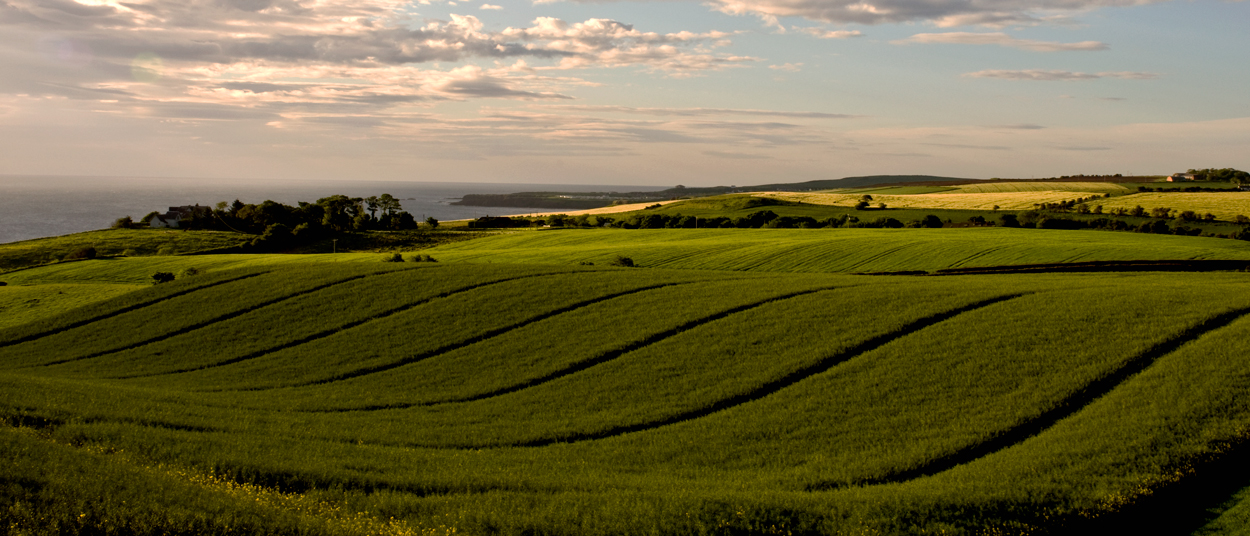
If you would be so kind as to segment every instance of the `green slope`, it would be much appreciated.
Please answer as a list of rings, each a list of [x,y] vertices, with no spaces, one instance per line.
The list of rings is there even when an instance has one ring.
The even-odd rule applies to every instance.
[[[1242,369],[1250,327],[1246,274],[1063,274],[880,278],[839,274],[676,270],[505,264],[507,250],[495,246],[458,261],[427,264],[257,262],[145,288],[0,332],[0,489],[4,527],[35,533],[128,532],[364,534],[575,534],[1104,533],[1120,526],[1200,528],[1220,504],[1238,504],[1235,495],[1171,502],[1165,510],[1151,502],[1184,485],[1213,489],[1211,464],[1244,456],[1250,436],[1250,376]],[[599,236],[610,250],[649,232],[530,233],[457,245],[437,255],[454,260],[456,248],[514,240],[555,257]],[[841,231],[750,234],[789,252]],[[934,233],[933,255],[968,260],[969,243]],[[979,258],[1011,258],[1008,233],[986,233]],[[1195,256],[1230,254],[1190,239],[1158,243]],[[668,244],[729,239],[669,230]],[[847,241],[901,241],[906,235],[853,233]],[[1073,237],[1033,246],[1054,257]],[[1208,530],[1236,524],[1240,509],[1234,507]],[[910,260],[928,258],[896,242]]]
[[[1216,259],[1250,260],[1250,248],[1244,242],[1223,239],[1125,233],[994,228],[961,229],[714,229],[648,230],[574,229],[551,232],[510,234],[432,248],[428,253],[448,263],[486,263],[605,264],[617,255],[625,255],[644,267],[682,269],[788,272],[872,272],[1051,263],[1105,260]]]

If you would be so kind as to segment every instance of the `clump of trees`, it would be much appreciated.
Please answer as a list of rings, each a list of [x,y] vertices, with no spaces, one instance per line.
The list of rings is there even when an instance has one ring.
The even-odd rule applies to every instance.
[[[159,284],[164,283],[171,282],[175,280],[175,276],[172,272],[159,271],[152,274],[151,278],[155,284]]]
[[[246,246],[257,251],[272,251],[292,248],[344,232],[382,230],[411,230],[421,228],[416,219],[402,208],[400,201],[389,194],[364,198],[335,195],[319,199],[315,203],[301,202],[292,206],[268,200],[258,204],[246,204],[236,199],[233,203],[220,202],[211,210],[188,213],[179,222],[179,229],[189,229],[231,231],[256,235]],[[114,222],[114,228],[128,228],[135,223],[127,216]],[[438,226],[438,219],[426,218],[426,227],[432,229]],[[143,222],[149,222],[158,214],[154,212],[144,217]]]

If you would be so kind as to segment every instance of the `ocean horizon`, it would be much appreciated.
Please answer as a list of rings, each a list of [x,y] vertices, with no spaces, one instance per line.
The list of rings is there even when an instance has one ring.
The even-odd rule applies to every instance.
[[[480,183],[350,180],[214,179],[129,177],[0,175],[0,244],[107,228],[118,218],[129,216],[136,220],[153,211],[162,212],[173,206],[198,204],[212,206],[221,201],[231,202],[237,199],[245,203],[258,203],[268,200],[290,205],[338,194],[361,197],[389,194],[399,199],[404,209],[419,219],[431,216],[441,221],[527,213],[552,209],[516,207],[479,207],[450,205],[466,194],[502,194],[529,191],[653,191],[666,188],[653,186],[543,184],[525,183]]]

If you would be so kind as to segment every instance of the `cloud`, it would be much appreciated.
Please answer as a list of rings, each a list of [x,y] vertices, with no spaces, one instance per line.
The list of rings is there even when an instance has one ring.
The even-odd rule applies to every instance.
[[[960,1],[940,0],[711,0],[707,3],[721,12],[741,15],[746,14],[755,15],[766,21],[774,21],[782,17],[801,17],[809,20],[832,23],[880,24],[914,22],[930,22],[940,27],[977,26],[1003,27],[1020,25],[1071,24],[1069,13],[1078,13],[1098,8],[1142,5],[1160,2],[1164,0],[964,0]]]
[[[1154,79],[1159,77],[1157,73],[1139,72],[1112,72],[1086,73],[1056,70],[1029,69],[1031,70],[986,70],[963,74],[964,77],[981,78],[995,78],[1013,80],[1055,81],[1077,81],[1110,78],[1139,80]]]
[[[1010,124],[1006,125],[994,125],[988,126],[985,128],[996,129],[1023,130],[1041,130],[1046,128],[1045,126],[1034,124]]]
[[[757,116],[815,119],[846,119],[863,117],[855,115],[805,111],[798,112],[750,109],[685,108],[640,108],[620,106],[564,105],[550,105],[542,108],[584,112],[604,112],[634,114],[656,116],[694,117],[732,115]]]
[[[1064,43],[1019,39],[1000,32],[990,33],[949,32],[947,33],[928,33],[916,34],[906,39],[891,41],[892,44],[900,45],[907,44],[956,44],[979,45],[993,45],[1042,52],[1073,51],[1100,51],[1109,49],[1107,44],[1096,41],[1086,41],[1075,43]]]
[[[792,29],[823,39],[845,39],[863,36],[861,31],[854,31],[840,30],[836,31],[813,27],[795,27]]]
[[[790,72],[797,72],[801,71],[801,67],[804,63],[787,63],[780,65],[770,65],[769,68],[774,70],[778,70]]]
[[[741,153],[733,153],[720,151],[708,150],[701,153],[718,158],[748,160],[771,159],[774,157],[764,155]]]
[[[487,4],[483,4],[479,9],[484,10],[502,10],[503,8],[502,6],[496,5]]]
[[[729,33],[715,31],[702,33],[684,32],[662,34],[637,30],[634,26],[610,19],[590,19],[584,22],[570,24],[557,18],[539,17],[527,28],[507,28],[499,33],[501,37],[526,42],[528,46],[564,55],[558,67],[567,69],[590,67],[616,67],[628,65],[646,65],[655,69],[684,74],[744,65],[759,59],[751,57],[709,53],[706,47],[714,48],[728,44]],[[702,52],[684,49],[693,45],[704,45]]]

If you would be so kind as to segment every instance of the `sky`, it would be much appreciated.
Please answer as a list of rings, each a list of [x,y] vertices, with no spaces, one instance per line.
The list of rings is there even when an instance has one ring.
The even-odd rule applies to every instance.
[[[1163,174],[1206,167],[1250,169],[1250,0],[770,0],[638,1],[522,0],[0,0],[0,174],[436,181],[707,186],[790,182],[881,174],[921,174],[976,178],[1022,178],[1082,174]]]

